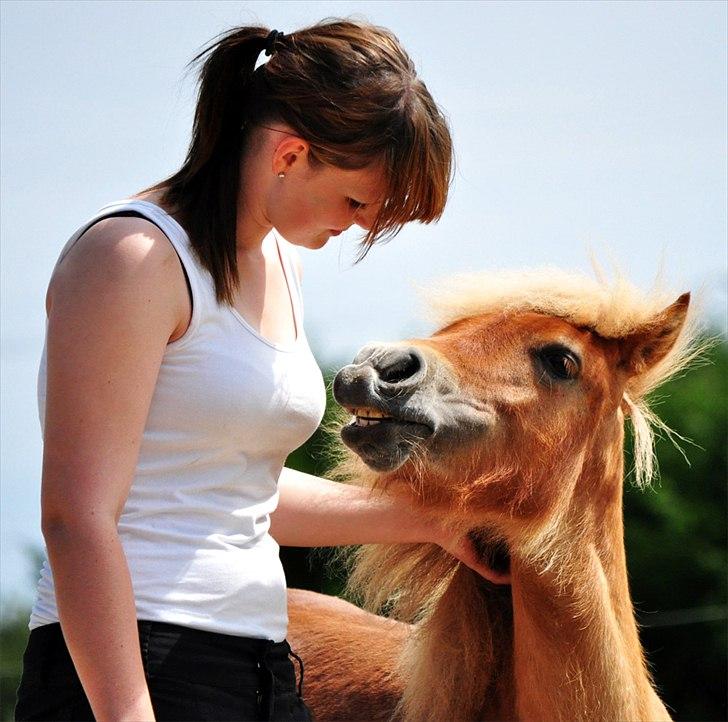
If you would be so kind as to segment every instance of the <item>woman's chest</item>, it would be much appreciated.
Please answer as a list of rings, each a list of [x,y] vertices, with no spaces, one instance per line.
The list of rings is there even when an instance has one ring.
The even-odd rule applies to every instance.
[[[168,350],[163,359],[149,413],[146,433],[168,430],[182,438],[194,439],[203,446],[233,446],[249,453],[288,453],[306,440],[317,428],[325,408],[325,390],[321,373],[304,339],[299,339],[290,349],[282,350],[266,342],[239,321],[232,312],[220,315],[216,323],[208,323],[198,330],[193,342],[181,348]]]

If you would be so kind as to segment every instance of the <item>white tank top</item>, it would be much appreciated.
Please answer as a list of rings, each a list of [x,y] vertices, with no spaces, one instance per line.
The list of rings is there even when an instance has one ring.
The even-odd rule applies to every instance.
[[[130,211],[140,214],[158,226],[171,241],[187,273],[192,297],[192,318],[186,334],[166,346],[144,431],[135,476],[117,527],[130,569],[138,619],[162,621],[215,632],[282,641],[287,627],[285,579],[275,540],[269,534],[269,516],[278,502],[277,482],[287,455],[309,438],[320,422],[325,408],[325,384],[304,335],[300,286],[291,259],[293,248],[274,234],[263,241],[277,244],[293,307],[298,339],[285,347],[263,338],[233,307],[217,304],[213,279],[199,261],[183,228],[158,206],[147,201],[133,200],[109,204],[73,235],[61,253],[59,262],[84,231],[103,217]],[[30,620],[29,629],[59,620],[52,576],[47,560],[43,567]],[[46,390],[46,352],[44,347],[38,378],[39,412],[43,428]]]

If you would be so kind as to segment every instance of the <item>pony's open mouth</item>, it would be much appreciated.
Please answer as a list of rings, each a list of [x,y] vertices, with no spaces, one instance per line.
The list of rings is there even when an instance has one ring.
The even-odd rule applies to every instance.
[[[391,415],[381,410],[370,406],[364,407],[355,407],[345,406],[346,409],[352,416],[351,422],[344,428],[351,429],[358,429],[385,424],[394,424],[405,427],[420,427],[420,435],[425,436],[430,435],[433,431],[432,426],[420,420],[405,418]]]
[[[358,426],[369,426],[393,421],[394,417],[390,416],[379,410],[369,407],[364,407],[360,408],[346,408],[352,414],[353,418],[351,425]]]
[[[407,459],[414,449],[434,433],[434,427],[418,420],[395,416],[370,406],[346,406],[353,419],[341,429],[341,437],[345,444],[359,455],[367,465],[374,469],[382,471],[397,468]]]

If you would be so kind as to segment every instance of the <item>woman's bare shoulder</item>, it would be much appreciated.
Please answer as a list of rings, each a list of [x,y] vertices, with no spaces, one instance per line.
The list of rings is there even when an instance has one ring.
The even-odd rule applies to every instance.
[[[144,218],[132,216],[103,218],[85,231],[68,251],[55,268],[48,290],[48,304],[56,293],[82,291],[82,287],[89,283],[103,283],[110,293],[116,287],[121,289],[130,284],[140,290],[148,290],[161,299],[174,300],[175,295],[184,300],[187,295],[186,284],[183,271],[177,254],[169,239],[155,224]]]
[[[48,315],[62,313],[89,319],[106,310],[123,308],[142,323],[152,322],[152,318],[158,318],[161,322],[158,332],[167,334],[168,343],[181,337],[189,326],[192,304],[181,262],[171,242],[161,230],[150,221],[140,217],[110,217],[97,222],[82,234],[57,265],[51,278],[46,296],[46,310]]]
[[[95,223],[82,234],[69,250],[58,265],[57,270],[84,268],[93,268],[101,261],[107,272],[137,271],[146,269],[153,270],[155,266],[163,266],[177,255],[171,243],[164,233],[154,224],[145,218],[133,216],[105,218]]]

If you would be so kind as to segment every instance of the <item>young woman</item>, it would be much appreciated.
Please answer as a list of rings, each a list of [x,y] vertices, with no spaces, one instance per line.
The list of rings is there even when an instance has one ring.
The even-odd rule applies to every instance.
[[[451,170],[451,142],[446,122],[393,34],[364,23],[329,21],[286,35],[258,27],[237,28],[222,36],[197,58],[204,61],[190,151],[179,172],[136,197],[106,206],[68,241],[54,270],[47,294],[48,326],[38,388],[44,427],[42,526],[50,563],[42,569],[16,711],[18,719],[87,720],[309,719],[298,693],[286,641],[286,585],[278,557],[278,544],[305,546],[401,541],[433,541],[477,568],[469,543],[427,523],[397,498],[371,498],[358,489],[282,469],[285,457],[316,429],[324,409],[324,384],[304,337],[297,246],[316,249],[355,223],[366,230],[363,252],[410,221],[436,221],[444,209]],[[254,69],[262,52],[271,59]]]

